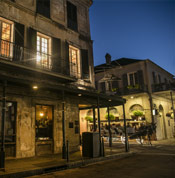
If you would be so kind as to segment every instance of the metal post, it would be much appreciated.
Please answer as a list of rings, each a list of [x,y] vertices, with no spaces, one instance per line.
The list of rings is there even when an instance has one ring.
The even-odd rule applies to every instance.
[[[175,112],[173,99],[172,90],[170,93],[171,96],[172,108],[174,116],[174,123],[175,121]]]
[[[126,127],[126,120],[125,111],[125,107],[123,103],[123,111],[124,121],[124,125],[125,139],[125,151],[128,152],[129,150],[129,145],[127,132]]]
[[[1,128],[1,145],[0,160],[0,168],[3,169],[5,168],[5,125],[6,109],[6,81],[4,81],[3,88],[2,104],[2,121],[1,125],[2,123]]]
[[[152,97],[150,93],[148,93],[149,97],[150,104],[151,114],[152,122],[153,126],[155,122],[154,120],[153,111],[153,106]]]
[[[109,105],[107,108],[108,118],[108,122],[109,136],[109,147],[112,147],[112,139],[111,128],[110,122],[110,118],[109,114],[110,116],[109,109]]]
[[[100,111],[99,100],[99,96],[97,99],[97,103],[98,117],[98,123],[99,137],[100,151],[100,156],[102,156],[102,151],[101,138],[101,132],[100,119]]]
[[[69,162],[69,141],[67,139],[67,162]]]
[[[95,111],[95,107],[93,107],[93,131],[96,132],[96,124]]]
[[[66,159],[66,150],[65,135],[65,107],[64,94],[64,90],[62,94],[63,99],[62,104],[62,129],[63,139],[62,154],[62,158],[65,159]]]

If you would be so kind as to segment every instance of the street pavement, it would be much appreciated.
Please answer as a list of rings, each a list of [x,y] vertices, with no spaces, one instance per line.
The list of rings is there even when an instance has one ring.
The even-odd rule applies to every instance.
[[[114,159],[91,164],[77,168],[54,172],[37,176],[29,177],[32,178],[60,178],[64,177],[69,178],[90,178],[88,177],[95,178],[105,178],[109,177],[111,178],[115,177],[126,178],[175,178],[175,139],[170,139],[172,140],[167,140],[159,142],[152,142],[153,146],[147,144],[141,145],[130,143],[130,150],[138,152],[132,156],[121,158]],[[114,142],[113,149],[121,146],[122,145]],[[106,148],[109,149],[112,151],[112,148]]]

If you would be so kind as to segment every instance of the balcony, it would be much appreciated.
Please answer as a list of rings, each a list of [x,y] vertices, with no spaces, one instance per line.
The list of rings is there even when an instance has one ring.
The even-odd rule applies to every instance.
[[[147,85],[142,85],[136,84],[138,85],[132,86],[130,85],[126,87],[120,88],[113,88],[112,91],[107,91],[105,92],[111,95],[115,95],[113,94],[121,96],[126,95],[141,93],[149,91],[148,90],[148,89]]]
[[[60,75],[73,78],[73,79],[77,79],[81,77],[77,70],[78,68],[77,64],[75,64],[68,62],[68,60],[63,59],[56,57],[53,55],[46,54],[39,51],[33,51],[27,48],[16,45],[13,43],[0,39],[0,61],[8,61],[9,65],[10,63],[14,63],[18,65],[19,67],[26,66],[32,69],[39,69],[43,71],[49,72]]]
[[[171,83],[161,83],[159,84],[153,84],[152,87],[152,92],[166,91],[169,90],[175,90],[175,84]]]

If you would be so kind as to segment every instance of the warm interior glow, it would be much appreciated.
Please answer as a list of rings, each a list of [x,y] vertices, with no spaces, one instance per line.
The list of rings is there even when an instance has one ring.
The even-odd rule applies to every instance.
[[[38,89],[38,87],[39,86],[35,85],[34,84],[33,89],[37,90],[35,89]]]
[[[78,77],[78,74],[80,74],[80,67],[79,63],[80,65],[79,59],[80,61],[80,54],[79,49],[74,47],[70,45],[69,46],[69,57],[70,67],[70,71],[72,76]]]
[[[39,115],[42,117],[44,116],[44,113],[42,112],[41,111]]]

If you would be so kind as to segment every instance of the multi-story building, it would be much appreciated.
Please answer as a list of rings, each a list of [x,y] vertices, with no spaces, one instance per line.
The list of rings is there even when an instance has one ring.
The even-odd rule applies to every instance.
[[[30,157],[41,154],[65,152],[65,141],[69,139],[70,151],[79,150],[79,109],[86,107],[96,107],[97,103],[97,97],[100,98],[101,105],[106,105],[110,97],[95,93],[92,45],[90,34],[89,21],[89,8],[92,4],[92,0],[22,0],[2,0],[0,3],[0,77],[1,85],[0,90],[1,96],[0,101],[0,111],[2,111],[0,116],[1,146],[3,151],[5,146],[5,153],[7,157],[15,157],[19,158],[26,157]],[[116,96],[115,103],[122,104],[124,100]]]
[[[175,97],[174,76],[150,60],[149,59],[143,60],[130,59],[126,58],[122,58],[115,60],[111,61],[111,57],[108,53],[106,56],[106,63],[99,65],[95,67],[95,73],[96,87],[100,92],[115,96],[116,95],[124,97],[126,101],[125,107],[126,117],[129,124],[136,128],[143,124],[156,123],[156,138],[159,140],[173,137],[174,131],[174,101]],[[121,108],[117,106],[115,115],[119,120],[123,117]]]

